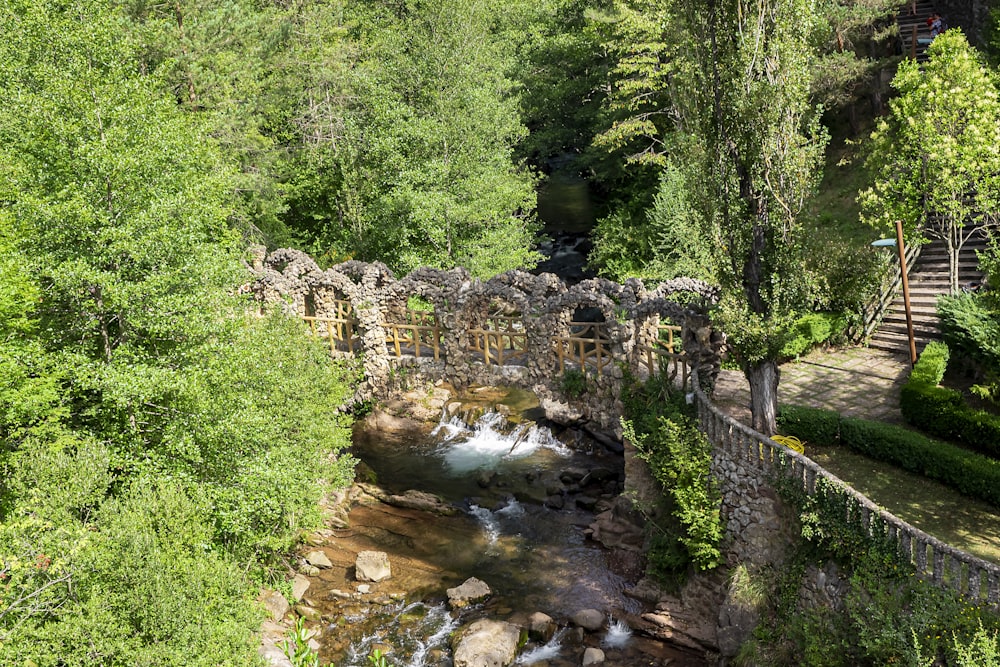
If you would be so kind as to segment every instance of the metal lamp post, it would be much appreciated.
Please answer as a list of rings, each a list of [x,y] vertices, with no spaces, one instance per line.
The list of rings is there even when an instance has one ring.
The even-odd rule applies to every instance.
[[[897,246],[900,266],[903,296],[908,338],[911,366],[915,365],[917,358],[909,291],[907,270],[906,265],[902,221],[896,220],[896,238],[881,239],[870,243],[875,247]]]

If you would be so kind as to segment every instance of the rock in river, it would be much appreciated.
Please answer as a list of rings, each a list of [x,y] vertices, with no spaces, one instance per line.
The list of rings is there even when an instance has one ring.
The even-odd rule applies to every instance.
[[[378,582],[388,579],[391,575],[391,569],[388,555],[382,551],[362,551],[358,553],[356,560],[356,577],[358,581]]]
[[[506,667],[514,663],[520,636],[520,629],[516,626],[506,622],[487,619],[480,619],[456,632],[452,645],[454,653],[454,667]]]

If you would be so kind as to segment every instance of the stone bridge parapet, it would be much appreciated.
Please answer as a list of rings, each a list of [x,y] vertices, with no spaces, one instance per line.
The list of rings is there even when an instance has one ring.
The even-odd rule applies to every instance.
[[[669,372],[680,383],[686,382],[688,367],[696,364],[710,383],[718,373],[722,336],[712,331],[706,311],[718,298],[718,288],[686,277],[665,282],[650,290],[637,278],[621,284],[598,278],[569,286],[555,275],[510,271],[484,281],[472,277],[463,269],[421,268],[398,280],[384,264],[350,261],[323,270],[305,253],[284,248],[267,254],[262,247],[255,252],[252,268],[256,278],[249,288],[262,307],[271,303],[309,322],[312,331],[328,340],[333,356],[361,355],[365,376],[354,399],[361,401],[384,396],[403,369],[429,379],[444,379],[457,386],[498,383],[532,389],[545,404],[563,412],[559,416],[593,421],[617,433],[621,414],[620,395],[625,378]]]

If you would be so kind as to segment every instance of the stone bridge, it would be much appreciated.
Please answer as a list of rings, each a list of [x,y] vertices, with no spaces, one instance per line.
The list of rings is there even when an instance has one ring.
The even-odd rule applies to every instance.
[[[365,377],[354,399],[360,401],[384,395],[401,375],[447,380],[457,386],[498,383],[532,389],[547,408],[598,423],[603,428],[619,433],[620,397],[624,379],[668,372],[679,384],[687,381],[689,367],[698,366],[711,383],[718,371],[722,337],[713,333],[705,312],[718,299],[718,288],[693,279],[675,279],[649,289],[637,278],[622,284],[596,278],[569,287],[555,275],[510,271],[481,282],[462,270],[419,269],[398,280],[384,264],[349,261],[322,271],[307,254],[287,248],[268,253],[258,248],[252,266],[256,279],[249,288],[262,305],[275,304],[307,321],[313,333],[326,339],[334,356],[361,356]]]

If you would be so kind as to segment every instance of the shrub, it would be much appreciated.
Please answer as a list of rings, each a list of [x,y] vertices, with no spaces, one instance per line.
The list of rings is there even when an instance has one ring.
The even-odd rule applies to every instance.
[[[934,386],[940,383],[946,371],[950,353],[947,344],[939,341],[931,341],[926,346],[921,354],[910,375],[909,382],[918,382]]]
[[[781,408],[778,417],[779,430],[793,434],[807,443],[818,445],[830,445],[835,444],[839,441],[840,415],[833,411],[801,406],[786,406]]]
[[[1000,418],[987,412],[968,407],[959,392],[937,386],[945,372],[949,356],[949,348],[945,343],[933,342],[927,345],[914,368],[907,383],[901,388],[900,405],[901,411],[907,422],[929,434],[968,446],[987,455],[1000,458]]]
[[[996,308],[992,307],[985,295],[967,293],[953,296],[943,296],[938,298],[937,307],[943,339],[959,355],[976,360],[995,372],[1000,371],[1000,321]]]
[[[798,357],[816,345],[827,342],[830,338],[844,329],[845,324],[842,318],[832,313],[809,313],[795,320],[792,329],[791,338],[785,344],[781,351],[782,356],[791,357]]]
[[[641,458],[647,462],[652,476],[663,486],[670,509],[670,519],[655,527],[660,532],[654,535],[648,557],[652,568],[660,569],[655,573],[665,579],[684,571],[689,563],[702,570],[711,569],[718,565],[721,554],[719,546],[722,538],[721,497],[717,482],[711,471],[711,445],[693,417],[681,393],[671,390],[661,379],[653,378],[640,388],[633,387],[625,396],[626,414],[632,421],[624,422],[625,437],[635,444]]]
[[[244,572],[222,552],[209,548],[213,527],[204,521],[206,498],[195,498],[173,482],[143,480],[133,486],[124,499],[106,501],[90,529],[78,524],[59,529],[25,525],[20,538],[41,542],[45,558],[33,557],[37,596],[46,606],[31,604],[13,611],[0,625],[0,664],[33,665],[160,665],[166,667],[237,667],[254,664],[253,628],[259,624],[260,613],[254,609]],[[5,526],[0,542],[4,554],[18,537],[18,524]]]
[[[587,391],[588,387],[587,377],[585,371],[571,369],[564,372],[560,381],[560,390],[567,396],[571,398],[579,398]]]

